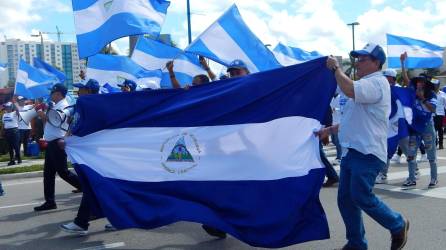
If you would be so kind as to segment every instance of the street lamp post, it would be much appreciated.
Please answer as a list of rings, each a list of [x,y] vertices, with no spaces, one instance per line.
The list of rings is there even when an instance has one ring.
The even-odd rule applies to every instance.
[[[360,23],[358,22],[355,22],[351,23],[347,24],[347,25],[352,27],[352,38],[353,50],[355,50],[355,27],[356,25],[360,25]],[[352,66],[353,68],[353,77],[357,76],[356,75],[356,68],[354,62]]]
[[[40,35],[41,41],[41,52],[40,50],[41,54],[40,52],[41,56],[41,60],[45,61],[44,60],[44,46],[43,39],[43,35],[41,31],[39,31],[39,34],[33,34],[30,36],[35,37],[39,37]]]
[[[187,13],[188,29],[188,39],[189,45],[192,41],[191,30],[191,21],[190,4],[190,0],[187,0]]]

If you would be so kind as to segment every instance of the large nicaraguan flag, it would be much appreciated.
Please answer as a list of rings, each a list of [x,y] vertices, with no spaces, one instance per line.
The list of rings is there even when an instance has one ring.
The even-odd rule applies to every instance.
[[[35,68],[28,64],[23,60],[21,59],[19,63],[19,68],[18,68],[16,81],[14,94],[22,96],[29,99],[34,99],[49,96],[50,90],[48,89],[58,82],[56,77],[47,74],[38,69]]]
[[[98,53],[104,47],[112,41],[122,37],[141,34],[149,34],[158,37],[170,2],[163,0],[134,0],[130,1],[126,0],[72,0],[74,14],[76,33],[80,58],[88,57]]]
[[[284,45],[280,42],[275,48],[273,51],[274,54],[279,63],[284,66],[288,66],[298,64],[307,61],[322,57],[322,56],[319,52],[315,51],[308,52],[299,48],[292,47]]]
[[[188,46],[185,51],[197,54],[213,60],[221,64],[228,66],[232,60],[239,59],[246,63],[251,73],[273,69],[281,66],[277,61],[272,53],[250,29],[243,20],[235,3],[215,22]]]
[[[282,247],[306,241],[329,238],[328,223],[319,199],[319,194],[325,171],[320,159],[318,138],[314,135],[314,131],[320,129],[336,85],[332,72],[326,68],[324,58],[294,66],[198,86],[188,89],[163,89],[155,91],[86,96],[78,98],[72,136],[67,139],[66,151],[81,179],[84,193],[93,206],[92,211],[101,211],[116,228],[154,228],[179,221],[188,221],[200,223],[220,229],[253,246],[268,247]]]
[[[412,113],[413,100],[411,102],[411,97],[412,92],[408,88],[404,88],[393,86],[391,88],[391,113],[389,117],[388,142],[388,157],[389,159],[393,156],[396,151],[399,141],[403,138],[409,136],[409,123],[412,124],[413,111]]]
[[[166,63],[170,61],[174,61],[174,71],[177,79],[181,85],[191,84],[194,76],[202,74],[207,74],[200,65],[198,58],[195,54],[186,53],[180,49],[176,48],[154,40],[145,38],[141,36],[138,40],[132,55],[132,60],[143,67],[148,70],[162,70],[163,72],[161,83],[161,88],[170,88],[172,87],[168,71],[166,68]]]
[[[98,54],[89,58],[87,68],[87,78],[97,80],[101,86],[105,85],[107,82],[111,87],[118,88],[118,84],[120,84],[126,79],[132,80],[139,85],[143,85],[155,89],[159,88],[162,75],[161,70],[146,70],[126,56],[118,56],[112,55]]]
[[[435,68],[443,66],[443,56],[444,48],[434,44],[424,41],[416,39],[388,34],[387,35],[387,46],[388,68],[400,68],[401,66],[400,55],[407,51],[408,57],[405,63],[406,68]]]
[[[36,57],[37,58],[33,58],[33,63],[34,67],[42,71],[48,75],[51,75],[57,78],[59,83],[63,83],[66,79],[66,78],[65,74],[52,66],[44,61]]]

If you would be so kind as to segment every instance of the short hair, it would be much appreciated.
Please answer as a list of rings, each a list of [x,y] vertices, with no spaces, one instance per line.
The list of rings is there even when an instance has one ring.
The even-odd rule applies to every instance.
[[[210,82],[210,80],[208,76],[203,74],[198,74],[200,75],[197,75],[193,78],[197,78],[199,79],[201,84],[208,83]]]

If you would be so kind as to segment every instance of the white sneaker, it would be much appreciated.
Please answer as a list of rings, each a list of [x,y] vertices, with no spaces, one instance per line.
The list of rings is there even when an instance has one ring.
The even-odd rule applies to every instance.
[[[420,158],[416,160],[418,161],[416,162],[427,162],[428,161],[427,156],[427,154],[422,154]]]
[[[400,164],[401,162],[401,156],[400,156],[397,154],[395,154],[391,159],[390,161],[395,163]]]
[[[386,184],[388,183],[387,178],[388,177],[384,175],[380,173],[379,173],[375,181],[375,184]]]
[[[73,222],[71,222],[69,223],[60,225],[61,230],[68,233],[81,235],[83,236],[88,234],[88,230],[86,230],[80,227]]]

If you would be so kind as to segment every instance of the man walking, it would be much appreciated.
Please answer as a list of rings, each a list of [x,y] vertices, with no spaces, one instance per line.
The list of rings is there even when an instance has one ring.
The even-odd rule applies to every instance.
[[[341,145],[346,149],[341,160],[341,168],[338,195],[338,206],[346,228],[347,243],[342,249],[346,250],[353,249],[363,250],[368,248],[362,216],[362,211],[366,212],[369,216],[391,232],[392,237],[391,250],[402,249],[406,243],[409,224],[408,220],[403,219],[402,215],[392,210],[373,193],[374,182],[378,174],[386,164],[387,156],[387,132],[391,105],[390,86],[386,79],[381,72],[382,66],[385,62],[386,56],[382,48],[378,45],[370,43],[361,50],[353,51],[349,54],[356,59],[356,64],[358,81],[354,81],[344,74],[340,68],[338,61],[331,55],[327,60],[327,66],[334,74],[339,87],[349,99],[345,105],[340,124],[323,129],[319,132],[319,136],[325,136],[332,131],[338,131]]]

